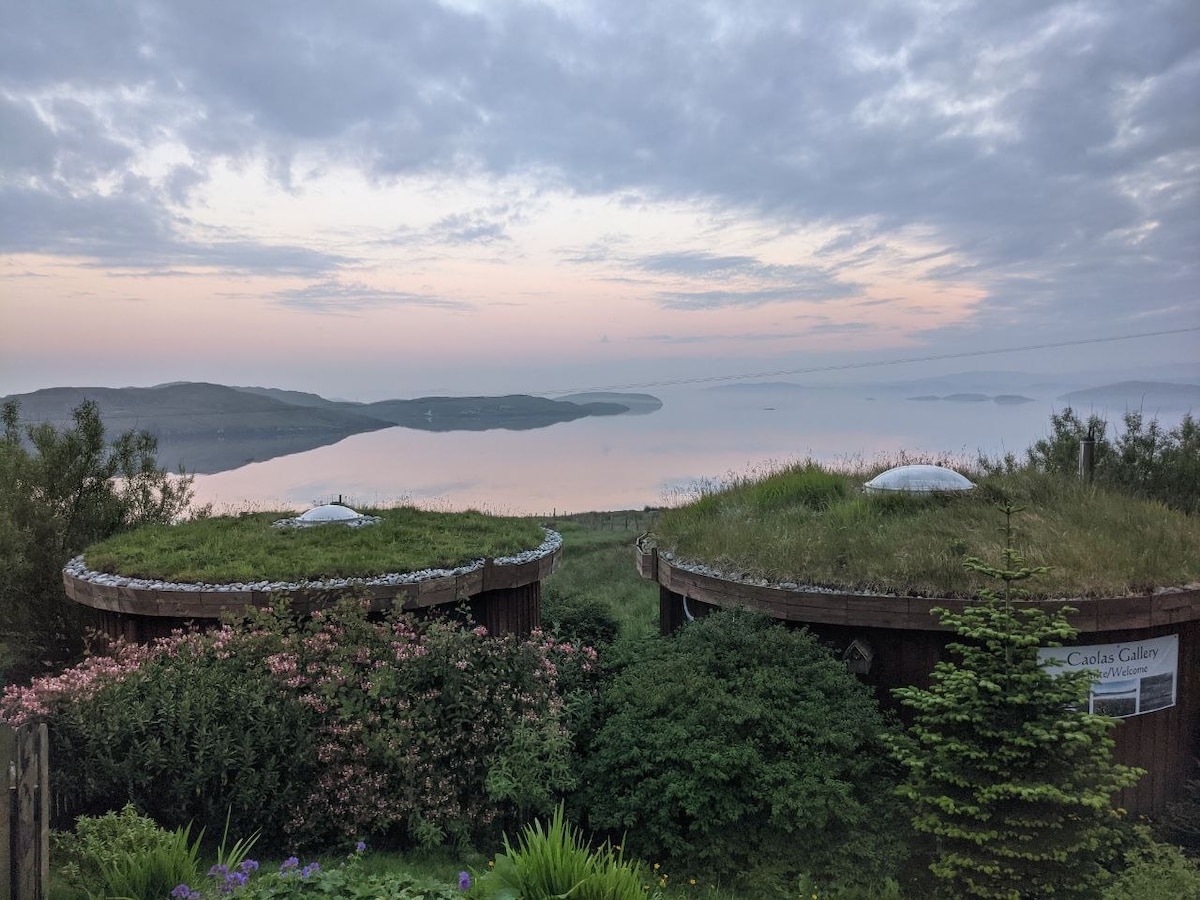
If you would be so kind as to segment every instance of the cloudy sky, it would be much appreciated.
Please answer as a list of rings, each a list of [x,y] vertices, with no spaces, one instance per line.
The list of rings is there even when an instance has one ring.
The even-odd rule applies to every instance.
[[[0,0],[0,393],[64,384],[142,385],[180,379],[283,386],[360,399],[438,392],[546,391],[810,367],[1153,333],[1158,337],[981,358],[981,367],[1038,370],[1119,360],[1192,361],[1200,357],[1200,7],[1194,0],[1127,2],[588,2],[240,0]]]

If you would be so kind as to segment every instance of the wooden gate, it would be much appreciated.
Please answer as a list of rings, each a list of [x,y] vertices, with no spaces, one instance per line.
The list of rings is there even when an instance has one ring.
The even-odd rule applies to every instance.
[[[7,787],[7,799],[0,803],[0,900],[45,900],[49,881],[49,814],[48,737],[46,724],[14,727],[0,723],[0,784]]]

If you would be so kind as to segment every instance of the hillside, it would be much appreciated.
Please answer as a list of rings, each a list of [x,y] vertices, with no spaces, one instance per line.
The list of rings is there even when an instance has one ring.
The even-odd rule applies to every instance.
[[[633,395],[629,405],[618,402],[576,402],[521,395],[494,397],[433,397],[360,403],[328,400],[316,394],[264,387],[235,387],[206,383],[177,382],[147,388],[57,387],[1,398],[19,401],[22,424],[50,423],[61,428],[72,423],[72,411],[84,400],[96,401],[110,436],[133,428],[149,431],[159,440],[159,459],[170,468],[183,467],[191,472],[207,474],[331,444],[355,434],[398,426],[429,431],[526,430],[588,417],[628,414],[634,405],[641,411],[660,401],[647,395]]]
[[[1103,386],[1070,392],[1058,398],[1067,402],[1078,411],[1101,410],[1119,414],[1127,410],[1138,411],[1151,415],[1160,410],[1200,410],[1200,385],[1149,381],[1125,381]]]

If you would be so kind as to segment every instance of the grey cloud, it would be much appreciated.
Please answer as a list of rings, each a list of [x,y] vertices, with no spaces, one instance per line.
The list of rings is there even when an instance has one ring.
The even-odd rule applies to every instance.
[[[658,334],[642,336],[635,340],[674,344],[697,344],[733,341],[738,342],[767,342],[805,337],[809,332],[804,332],[754,332],[725,335],[714,334],[694,335],[680,335]]]
[[[459,311],[466,311],[472,308],[470,304],[433,295],[380,289],[356,283],[347,283],[330,280],[324,280],[298,288],[276,292],[273,297],[284,306],[318,312],[351,312],[371,307],[384,306],[410,306],[431,307]]]
[[[847,323],[823,323],[814,325],[809,331],[810,334],[838,334],[861,333],[872,330],[874,326],[869,323],[861,322],[849,322]]]
[[[666,308],[680,310],[709,310],[732,307],[755,307],[775,303],[784,303],[801,301],[820,302],[842,299],[856,295],[861,289],[856,285],[842,284],[832,281],[817,280],[810,284],[799,284],[783,287],[739,289],[734,288],[698,291],[664,291],[657,294],[659,301]]]
[[[428,238],[439,243],[462,244],[489,244],[499,241],[508,241],[507,229],[509,217],[498,210],[457,214],[445,217],[436,223]]]
[[[692,277],[717,275],[743,274],[762,269],[761,263],[753,257],[743,256],[720,256],[702,252],[692,251],[657,254],[643,257],[636,261],[636,266],[652,273],[682,275]]]
[[[0,188],[0,251],[51,254],[87,258],[91,266],[112,266],[145,270],[169,269],[180,266],[217,267],[229,273],[243,273],[309,276],[334,269],[353,261],[347,258],[302,248],[237,240],[189,241],[176,234],[173,220],[154,200],[143,183],[129,178],[121,190],[108,196],[73,197],[62,193],[20,188]]]
[[[14,5],[0,41],[0,93],[19,107],[48,92],[81,88],[138,93],[143,99],[129,108],[113,105],[114,124],[96,119],[92,142],[55,135],[57,154],[79,176],[120,164],[120,146],[159,130],[184,140],[202,168],[208,155],[266,153],[285,184],[292,154],[307,147],[377,175],[431,170],[537,174],[579,193],[635,191],[652,198],[695,199],[781,221],[870,222],[847,246],[868,253],[872,235],[919,223],[934,243],[954,249],[989,292],[988,315],[1048,323],[1084,315],[1120,326],[1151,304],[1178,311],[1194,296],[1195,208],[1192,188],[1200,119],[1189,113],[1200,90],[1200,19],[1191,0],[1149,3],[969,2],[948,6],[864,2],[847,6],[764,2],[697,9],[694,4],[600,5],[569,11],[535,4],[488,5],[483,15],[443,7],[429,1],[344,7],[317,2],[116,3],[95,10],[62,0]],[[719,274],[722,257],[660,259],[699,278]],[[8,165],[29,167],[38,136],[30,130]],[[496,238],[495,221],[461,229],[462,240]],[[1141,284],[1142,307],[1131,306],[1127,289]],[[84,118],[70,127],[80,137],[92,126]]]
[[[657,301],[666,308],[681,310],[708,310],[730,307],[748,307],[802,301],[828,301],[853,297],[862,293],[862,285],[841,279],[832,268],[814,266],[765,263],[756,257],[741,255],[723,256],[701,251],[682,251],[628,258],[623,261],[626,267],[656,275],[677,276],[712,285],[706,288],[691,290],[664,290],[656,293]]]

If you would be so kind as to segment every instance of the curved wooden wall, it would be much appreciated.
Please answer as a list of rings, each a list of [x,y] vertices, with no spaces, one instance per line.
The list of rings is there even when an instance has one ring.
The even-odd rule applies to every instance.
[[[873,686],[882,705],[896,708],[890,689],[910,685],[927,687],[934,664],[944,657],[952,634],[929,610],[938,607],[961,610],[969,600],[816,592],[750,584],[687,571],[659,556],[656,550],[636,549],[639,574],[660,584],[660,630],[667,635],[684,624],[686,612],[698,618],[720,607],[756,609],[786,622],[807,627],[823,642],[840,651],[856,638],[866,640],[875,651],[870,670],[862,679]],[[1179,638],[1177,702],[1174,707],[1118,720],[1114,731],[1116,761],[1148,770],[1136,786],[1119,794],[1117,803],[1134,814],[1158,815],[1181,793],[1200,755],[1200,587],[1123,597],[1033,601],[1047,608],[1072,607],[1069,619],[1079,633],[1079,644],[1115,643],[1176,634]]]
[[[519,564],[501,565],[488,558],[481,567],[462,575],[433,576],[420,582],[393,585],[360,585],[342,589],[306,588],[283,592],[256,591],[201,591],[177,589],[145,589],[97,584],[64,572],[64,591],[73,601],[100,611],[101,628],[110,636],[145,642],[191,622],[214,622],[225,612],[239,612],[248,607],[266,608],[281,593],[289,598],[295,610],[306,613],[329,605],[350,591],[360,591],[370,597],[373,612],[399,607],[406,612],[466,602],[478,609],[477,618],[494,633],[513,631],[525,634],[539,623],[540,613],[540,580],[556,571],[561,561],[561,546],[545,556]]]

